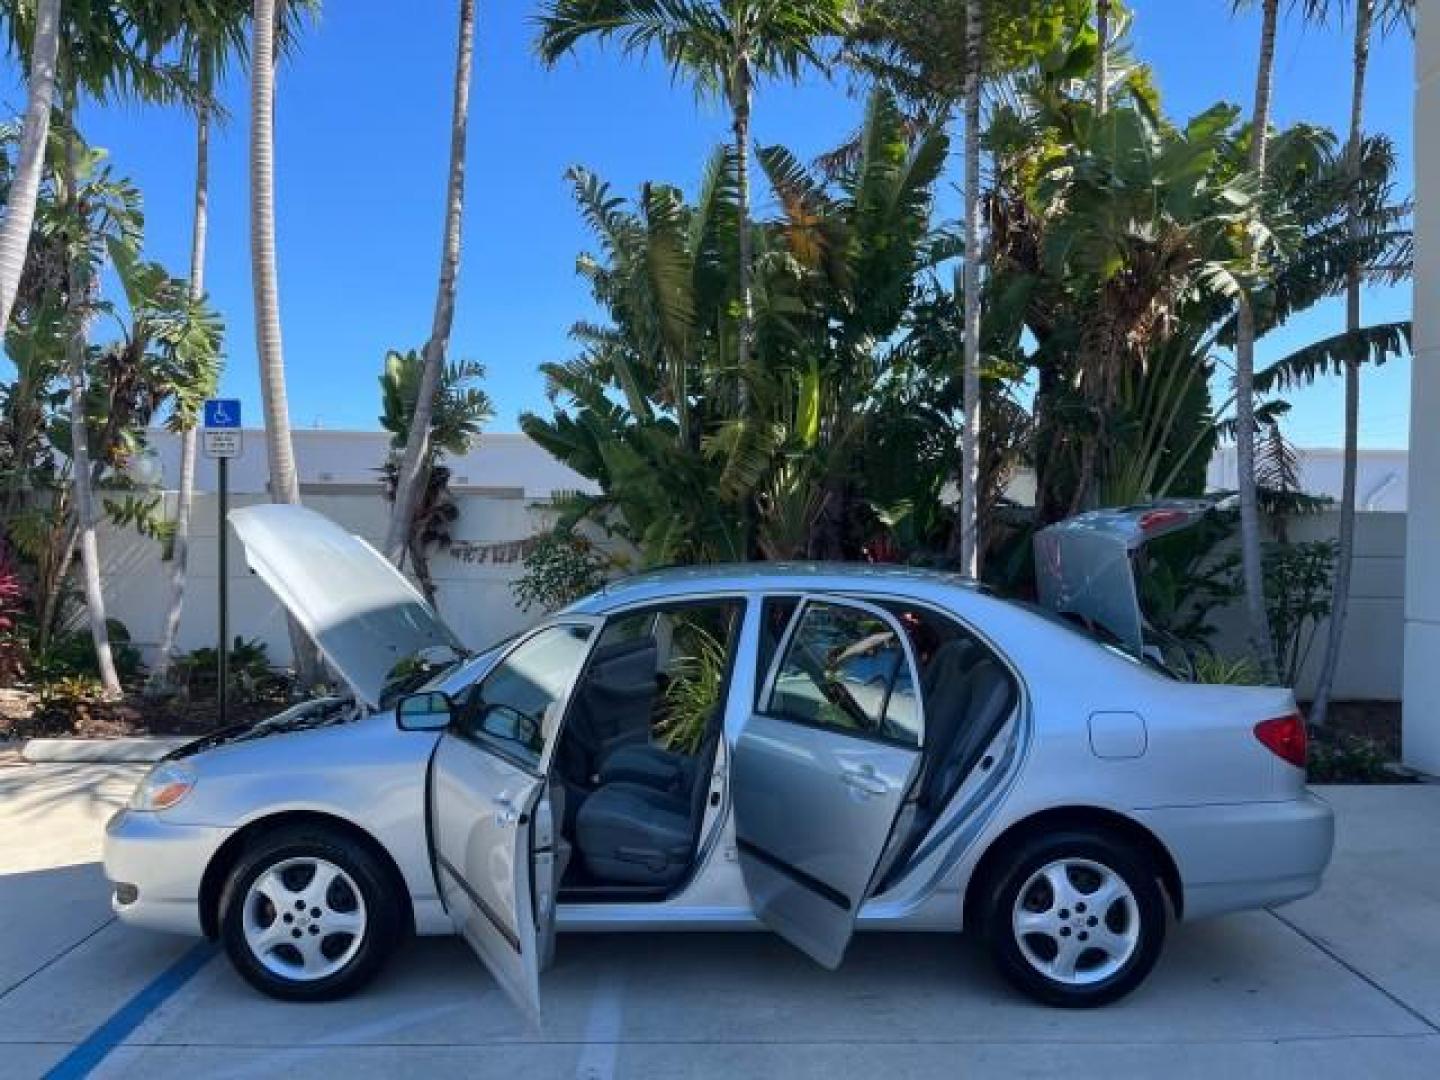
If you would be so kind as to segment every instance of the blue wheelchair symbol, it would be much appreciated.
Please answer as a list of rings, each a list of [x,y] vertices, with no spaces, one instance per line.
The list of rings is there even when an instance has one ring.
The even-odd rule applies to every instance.
[[[241,428],[241,408],[239,399],[208,399],[204,405],[204,424],[205,428],[236,429]]]

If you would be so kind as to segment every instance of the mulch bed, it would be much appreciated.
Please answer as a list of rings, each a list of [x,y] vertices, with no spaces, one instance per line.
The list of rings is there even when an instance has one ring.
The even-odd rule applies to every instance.
[[[1379,784],[1412,782],[1415,778],[1394,765],[1400,760],[1401,707],[1399,702],[1357,701],[1353,702],[1332,702],[1324,729],[1310,726],[1309,780],[1314,783]]]
[[[44,707],[36,695],[11,689],[0,703],[0,738],[23,739],[42,737],[111,738],[153,735],[204,735],[219,728],[218,706],[214,701],[150,700],[132,692],[119,702],[67,701],[64,708]],[[227,720],[232,723],[263,719],[283,710],[284,704],[271,701],[230,703]]]

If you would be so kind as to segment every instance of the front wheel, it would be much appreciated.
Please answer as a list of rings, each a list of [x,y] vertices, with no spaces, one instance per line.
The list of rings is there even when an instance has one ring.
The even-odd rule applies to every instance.
[[[263,837],[241,858],[230,875],[221,900],[221,937],[232,963],[247,981],[268,995],[287,1000],[314,1001],[344,997],[374,976],[399,932],[400,913],[383,869],[366,849],[346,836],[322,828],[283,829]]]
[[[1044,1003],[1065,1007],[1093,1007],[1113,1002],[1131,992],[1146,978],[1159,956],[1166,930],[1166,910],[1156,872],[1143,852],[1103,832],[1076,831],[1037,837],[1019,846],[990,879],[985,925],[991,957],[1002,975],[1024,993]]]

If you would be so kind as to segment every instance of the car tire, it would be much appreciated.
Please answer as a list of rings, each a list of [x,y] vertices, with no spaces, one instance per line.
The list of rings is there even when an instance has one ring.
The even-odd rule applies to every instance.
[[[1078,1008],[1102,1006],[1126,996],[1146,978],[1160,955],[1166,931],[1167,909],[1155,868],[1144,852],[1105,831],[1069,830],[1029,838],[1007,854],[989,878],[983,917],[986,941],[993,963],[1004,978],[1026,995],[1051,1006]]]
[[[267,995],[289,1001],[318,1001],[338,999],[356,991],[376,975],[401,932],[402,914],[389,873],[366,847],[338,830],[298,826],[264,834],[243,852],[230,874],[220,900],[220,936],[233,965],[250,984]]]

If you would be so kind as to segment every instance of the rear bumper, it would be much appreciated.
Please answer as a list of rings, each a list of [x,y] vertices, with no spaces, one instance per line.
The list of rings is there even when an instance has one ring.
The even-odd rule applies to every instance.
[[[1185,919],[1284,904],[1316,891],[1333,851],[1334,819],[1330,805],[1308,791],[1297,799],[1277,802],[1158,808],[1136,812],[1135,816],[1159,837],[1175,859],[1183,888]]]
[[[166,823],[155,813],[120,810],[107,822],[104,846],[104,871],[112,886],[111,907],[124,922],[159,930],[197,935],[203,934],[199,908],[199,894],[204,872],[214,854],[233,830],[224,828]]]

